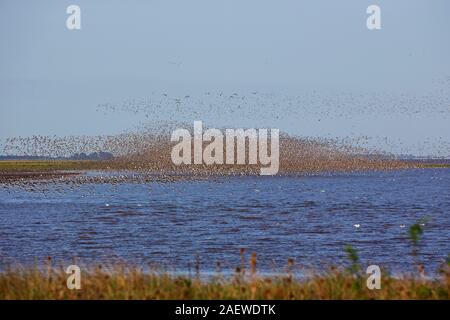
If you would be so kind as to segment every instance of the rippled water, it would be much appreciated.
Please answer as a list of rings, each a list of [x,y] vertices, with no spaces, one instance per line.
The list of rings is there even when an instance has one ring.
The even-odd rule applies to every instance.
[[[246,248],[248,253],[254,251],[258,254],[258,269],[266,271],[281,271],[289,258],[295,259],[296,263],[322,269],[333,264],[340,264],[345,260],[344,244],[352,244],[359,252],[363,265],[376,264],[396,272],[408,272],[412,270],[411,247],[407,237],[408,226],[423,218],[427,218],[419,257],[429,272],[435,271],[450,252],[450,169],[415,170],[292,177],[243,177],[221,178],[210,181],[184,181],[165,183],[82,184],[71,188],[64,184],[49,184],[46,192],[26,191],[17,187],[4,185],[0,189],[0,257],[3,264],[12,262],[26,264],[42,261],[49,255],[58,261],[71,261],[72,257],[77,257],[85,263],[103,263],[109,261],[123,261],[128,263],[162,266],[171,270],[187,270],[194,265],[196,254],[200,257],[202,271],[214,270],[216,262],[220,261],[223,268],[231,270],[240,263],[239,248]]]

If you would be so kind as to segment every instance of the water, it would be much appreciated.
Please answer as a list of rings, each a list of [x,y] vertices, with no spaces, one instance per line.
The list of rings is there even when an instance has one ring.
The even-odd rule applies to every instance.
[[[0,259],[3,265],[9,263],[30,264],[46,260],[47,255],[64,264],[75,256],[84,263],[103,263],[117,261],[140,265],[160,266],[169,270],[185,271],[193,267],[198,253],[202,271],[213,271],[218,260],[224,270],[232,270],[240,264],[239,248],[246,248],[247,258],[251,251],[258,254],[258,270],[266,272],[279,272],[286,266],[288,258],[294,258],[297,264],[322,270],[332,265],[341,265],[346,262],[343,247],[348,243],[358,250],[362,265],[376,264],[395,272],[410,272],[412,268],[411,246],[407,236],[408,226],[426,217],[419,258],[429,273],[434,273],[450,252],[450,169],[412,170],[291,177],[244,177],[220,178],[209,181],[183,181],[163,183],[129,183],[117,184],[93,183],[71,186],[55,183],[49,184],[46,191],[29,191],[10,185],[0,186]]]

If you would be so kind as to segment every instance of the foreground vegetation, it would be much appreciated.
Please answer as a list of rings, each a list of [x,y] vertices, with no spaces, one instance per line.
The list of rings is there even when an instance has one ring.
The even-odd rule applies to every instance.
[[[252,252],[247,269],[244,256],[245,250],[241,249],[241,264],[232,276],[223,276],[220,270],[220,263],[215,275],[208,278],[201,277],[199,261],[195,264],[195,276],[177,276],[169,273],[145,272],[141,268],[118,265],[108,268],[100,266],[80,269],[79,287],[71,290],[67,288],[77,283],[72,277],[73,273],[61,267],[53,269],[50,257],[45,268],[9,268],[0,273],[0,299],[163,299],[168,300],[190,299],[278,299],[282,300],[319,299],[450,299],[450,258],[440,267],[440,276],[433,279],[424,277],[422,267],[418,262],[418,245],[423,231],[419,223],[410,227],[409,232],[417,272],[406,277],[393,277],[386,273],[381,273],[380,289],[369,289],[367,275],[362,271],[357,251],[351,246],[344,247],[350,263],[345,269],[331,269],[327,273],[314,275],[300,280],[293,277],[294,261],[290,258],[285,274],[270,277],[258,275],[256,268],[257,262],[256,254]]]
[[[0,273],[0,299],[449,299],[450,277],[448,270],[440,278],[433,280],[427,280],[415,277],[399,278],[383,275],[380,290],[369,290],[366,286],[366,278],[362,276],[356,276],[343,270],[334,270],[322,276],[314,276],[302,281],[296,280],[289,274],[272,277],[258,276],[255,272],[245,275],[241,272],[229,277],[224,277],[219,274],[207,280],[203,280],[199,277],[177,276],[166,274],[144,272],[137,268],[128,268],[120,266],[106,269],[99,267],[90,269],[81,273],[81,289],[68,290],[66,283],[69,275],[65,273],[63,268],[54,269],[24,268],[9,269]]]

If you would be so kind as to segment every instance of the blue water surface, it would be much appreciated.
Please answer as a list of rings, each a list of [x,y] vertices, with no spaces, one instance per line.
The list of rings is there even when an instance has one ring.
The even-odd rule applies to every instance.
[[[10,184],[0,185],[0,260],[3,265],[12,263],[31,264],[43,261],[50,255],[54,261],[66,263],[75,257],[85,263],[104,263],[118,261],[141,266],[157,266],[170,270],[186,271],[193,268],[198,255],[202,271],[213,271],[219,261],[223,270],[232,270],[240,264],[239,248],[246,248],[246,261],[252,251],[257,253],[259,270],[263,272],[278,272],[283,270],[289,258],[293,258],[297,265],[323,270],[332,265],[342,265],[346,263],[343,247],[348,243],[358,250],[362,265],[376,264],[395,272],[412,272],[412,247],[407,235],[408,227],[417,222],[423,223],[424,233],[419,248],[419,260],[430,274],[436,271],[450,252],[450,169],[416,169],[411,170],[330,174],[311,176],[268,177],[254,176],[219,178],[206,181],[183,181],[160,183],[90,183],[75,185],[52,183],[47,185],[45,190],[29,190]]]

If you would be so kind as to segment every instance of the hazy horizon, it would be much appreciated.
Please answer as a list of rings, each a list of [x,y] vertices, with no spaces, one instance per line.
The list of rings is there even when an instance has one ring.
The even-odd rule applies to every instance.
[[[52,136],[118,134],[149,122],[202,120],[210,126],[262,127],[269,126],[291,134],[305,136],[347,138],[355,140],[367,139],[367,145],[390,152],[450,157],[450,40],[449,2],[445,1],[347,1],[343,2],[319,1],[244,1],[215,2],[195,0],[188,3],[181,1],[39,1],[1,1],[0,12],[0,143],[10,137],[40,135]],[[372,4],[380,5],[383,29],[371,31],[366,28],[366,8]],[[75,3],[81,7],[81,30],[70,31],[66,27],[66,7]],[[220,97],[238,93],[248,103],[237,111],[237,104]],[[135,114],[124,109],[131,102],[147,106]],[[167,95],[161,112],[152,111],[152,103]],[[116,105],[116,111],[105,113],[98,105]],[[182,103],[183,111],[179,112],[175,100],[187,97]]]

